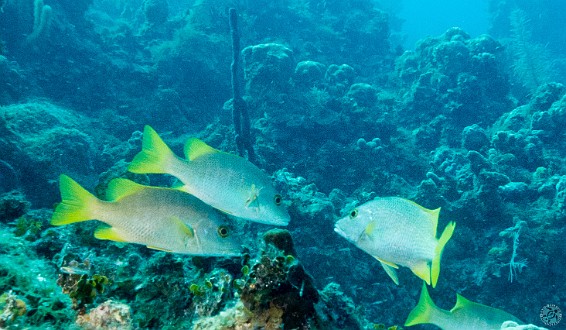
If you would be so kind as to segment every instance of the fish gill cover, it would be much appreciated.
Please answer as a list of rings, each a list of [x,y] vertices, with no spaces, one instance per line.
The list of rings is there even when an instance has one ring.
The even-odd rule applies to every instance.
[[[429,36],[404,50],[400,1],[355,1],[105,0],[9,0],[0,2],[0,325],[5,328],[237,329],[376,329],[403,324],[418,303],[422,281],[407,268],[397,269],[400,285],[394,284],[376,259],[333,232],[336,221],[375,197],[400,196],[431,210],[441,208],[436,238],[452,220],[458,225],[445,247],[437,287],[428,291],[441,310],[454,305],[455,292],[482,305],[504,311],[529,324],[563,326],[558,317],[566,305],[564,244],[566,213],[566,112],[563,17],[564,4],[560,0],[523,2],[511,0],[490,2],[489,34],[473,35],[461,28],[446,26],[442,34]],[[96,220],[58,227],[48,225],[60,199],[58,178],[65,173],[102,201],[112,201],[112,181],[121,178],[161,189],[178,189],[181,183],[173,175],[128,173],[129,162],[142,150],[143,125],[151,125],[176,155],[182,155],[185,142],[192,137],[233,156],[239,154],[233,115],[233,84],[238,83],[248,116],[253,163],[269,180],[291,218],[285,229],[236,219],[220,206],[219,214],[242,236],[237,258],[192,256],[148,249],[144,246],[96,239]],[[234,57],[228,9],[237,8],[242,70],[229,69]],[[261,207],[258,197],[266,189],[250,183],[237,203],[242,208]],[[198,232],[179,217],[168,217],[187,241]],[[152,201],[157,217],[145,214],[144,224],[161,217],[163,204]],[[140,223],[128,218],[130,226],[139,230]],[[216,229],[220,237],[231,232]]]

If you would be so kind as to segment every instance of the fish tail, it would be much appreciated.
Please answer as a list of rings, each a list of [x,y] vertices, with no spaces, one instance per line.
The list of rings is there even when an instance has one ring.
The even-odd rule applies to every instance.
[[[439,309],[432,300],[428,292],[426,284],[423,281],[423,285],[420,296],[417,306],[412,309],[404,325],[409,326],[420,324],[432,323],[434,316],[438,311]]]
[[[155,130],[148,125],[147,124],[144,128],[142,147],[142,151],[137,154],[129,165],[128,169],[130,172],[142,174],[147,173],[156,173],[163,174],[167,172],[168,165],[177,157],[175,155],[171,150],[163,141]]]
[[[100,200],[90,193],[67,175],[61,175],[59,184],[62,201],[56,208],[51,220],[51,224],[57,226],[65,225],[77,222],[85,221],[94,219],[94,207]]]
[[[452,236],[455,228],[455,222],[450,222],[445,228],[440,238],[439,238],[437,246],[435,250],[435,256],[432,261],[431,274],[431,283],[433,288],[435,287],[439,276],[440,270],[440,264],[443,251],[445,246]]]

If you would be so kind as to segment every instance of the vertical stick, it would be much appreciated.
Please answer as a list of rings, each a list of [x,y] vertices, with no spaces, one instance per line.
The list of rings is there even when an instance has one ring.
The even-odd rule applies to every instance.
[[[251,141],[250,130],[250,122],[246,104],[242,97],[238,78],[239,76],[240,48],[240,39],[237,20],[237,12],[235,8],[229,8],[229,20],[232,42],[231,85],[232,83],[233,103],[233,109],[232,114],[236,136],[236,142],[240,156],[244,157],[247,151],[248,160],[255,163],[255,154],[253,149],[253,145]]]

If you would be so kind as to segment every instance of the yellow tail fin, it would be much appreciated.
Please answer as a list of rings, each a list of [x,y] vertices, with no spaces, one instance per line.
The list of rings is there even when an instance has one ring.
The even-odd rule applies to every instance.
[[[446,244],[452,236],[455,228],[455,222],[450,222],[445,228],[441,236],[438,241],[438,244],[435,250],[435,256],[432,262],[431,270],[432,284],[433,289],[435,287],[438,280],[439,275],[440,271],[440,264],[443,251]]]
[[[428,292],[426,284],[423,281],[423,286],[421,292],[418,304],[410,313],[404,325],[409,326],[420,324],[432,323],[435,315],[439,312],[439,308],[435,305],[430,296]]]
[[[128,169],[130,172],[142,174],[151,173],[157,173],[162,174],[167,173],[167,168],[171,161],[176,158],[176,156],[160,137],[154,129],[147,125],[146,125],[144,129],[142,147],[142,151],[137,154],[129,165]]]
[[[52,217],[51,222],[52,225],[59,226],[84,221],[91,220],[95,218],[93,210],[93,206],[100,201],[97,198],[82,187],[75,181],[66,175],[60,175],[60,190],[62,201],[57,207]]]

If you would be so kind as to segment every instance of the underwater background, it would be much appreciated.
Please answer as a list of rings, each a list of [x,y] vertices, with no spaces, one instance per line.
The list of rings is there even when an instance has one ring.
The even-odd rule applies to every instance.
[[[0,0],[0,329],[378,329],[402,325],[419,299],[422,281],[405,268],[399,270],[400,285],[394,285],[377,261],[335,233],[333,224],[354,207],[380,196],[404,196],[431,210],[441,207],[439,229],[454,221],[458,224],[443,253],[439,283],[430,293],[438,306],[450,310],[458,293],[471,300],[509,312],[526,323],[566,330],[565,321],[549,325],[541,320],[541,309],[550,304],[566,310],[566,49],[563,21],[566,3],[559,0],[506,0],[437,2],[357,0]],[[152,125],[178,155],[186,138],[197,137],[217,149],[236,154],[231,78],[232,44],[228,8],[237,9],[241,50],[241,89],[247,110],[256,165],[269,174],[286,202],[292,220],[286,228],[236,221],[245,236],[246,254],[237,258],[195,257],[152,250],[142,246],[94,239],[95,221],[59,227],[48,224],[60,199],[58,180],[63,172],[103,199],[108,181],[119,176],[147,184],[169,186],[176,182],[172,177],[128,173],[127,165],[141,148],[143,125]],[[436,329],[431,325],[410,327],[416,329]]]

